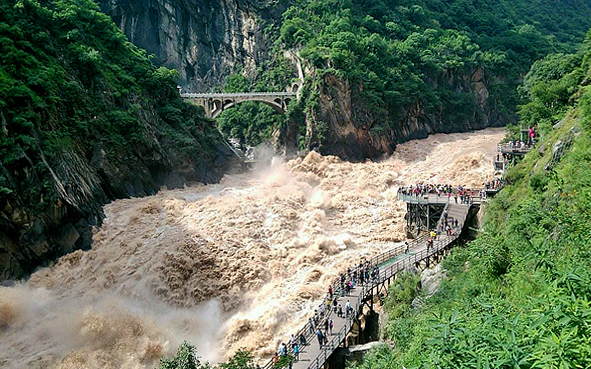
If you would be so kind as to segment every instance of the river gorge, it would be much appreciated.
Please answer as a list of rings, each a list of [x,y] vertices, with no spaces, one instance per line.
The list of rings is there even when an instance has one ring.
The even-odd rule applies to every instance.
[[[152,368],[161,355],[173,353],[184,339],[196,345],[198,354],[205,360],[216,362],[245,346],[260,360],[267,359],[281,341],[286,339],[306,321],[309,313],[324,295],[328,284],[351,263],[393,247],[404,240],[404,206],[396,200],[397,187],[422,181],[477,187],[492,176],[492,161],[505,130],[493,128],[469,133],[436,135],[398,145],[394,154],[382,160],[352,163],[313,152],[304,157],[285,162],[277,158],[246,173],[226,175],[219,184],[198,184],[175,190],[162,189],[157,195],[113,201],[104,207],[106,218],[101,228],[94,231],[92,250],[79,250],[62,257],[49,267],[39,269],[27,280],[0,289],[0,326],[3,330],[0,346],[0,366],[8,368]]]

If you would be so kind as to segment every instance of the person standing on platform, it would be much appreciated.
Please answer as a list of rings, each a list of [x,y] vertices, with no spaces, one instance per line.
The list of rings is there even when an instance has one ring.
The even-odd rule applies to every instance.
[[[296,343],[293,349],[294,351],[294,359],[296,362],[299,361],[299,354],[300,350],[299,349],[299,345]]]

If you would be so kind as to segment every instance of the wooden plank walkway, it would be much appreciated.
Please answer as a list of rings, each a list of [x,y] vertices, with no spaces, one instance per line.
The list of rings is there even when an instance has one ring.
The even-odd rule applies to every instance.
[[[339,317],[331,311],[324,319],[332,318],[334,326],[332,332],[328,334],[328,344],[320,346],[315,333],[310,327],[309,323],[296,335],[298,339],[301,332],[306,336],[307,345],[300,348],[299,360],[293,362],[291,368],[296,369],[320,369],[331,355],[345,340],[352,328],[355,318],[360,314],[364,301],[372,297],[381,285],[394,278],[398,273],[415,268],[417,264],[426,261],[448,249],[451,244],[458,238],[466,220],[471,204],[462,204],[448,203],[445,210],[457,217],[460,223],[459,230],[450,236],[442,235],[435,241],[433,247],[427,250],[427,238],[423,237],[412,243],[408,255],[394,262],[390,261],[395,258],[399,258],[403,251],[398,248],[377,256],[371,261],[376,261],[375,265],[381,265],[379,277],[367,283],[355,285],[348,295],[339,297],[338,302],[345,311],[348,300],[354,312],[349,318]],[[268,369],[273,368],[273,363],[269,362],[263,368]],[[318,326],[324,327],[324,320]],[[290,347],[288,353],[293,353]],[[443,220],[439,221],[438,228]],[[332,290],[337,291],[334,285]]]

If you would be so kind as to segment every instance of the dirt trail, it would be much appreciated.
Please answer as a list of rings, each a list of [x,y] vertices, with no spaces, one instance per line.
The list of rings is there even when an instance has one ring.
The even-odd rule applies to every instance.
[[[369,257],[403,240],[404,207],[396,201],[397,186],[422,181],[479,187],[492,173],[492,162],[497,143],[504,137],[503,129],[489,129],[473,133],[438,135],[400,145],[393,156],[381,162],[349,163],[312,153],[305,158],[261,168],[247,174],[226,176],[220,184],[170,191],[164,190],[154,196],[116,201],[105,207],[107,217],[103,226],[94,236],[94,248],[86,252],[78,251],[63,257],[52,267],[39,270],[26,282],[10,288],[0,288],[0,368],[62,368],[152,368],[160,355],[172,353],[183,339],[196,344],[200,355],[209,360],[219,360],[240,347],[250,348],[260,357],[265,357],[303,323],[308,312],[325,293],[325,287],[342,269],[364,256]]]

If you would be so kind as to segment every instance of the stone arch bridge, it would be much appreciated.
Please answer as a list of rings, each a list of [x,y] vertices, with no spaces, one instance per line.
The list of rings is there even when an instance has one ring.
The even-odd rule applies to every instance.
[[[237,93],[185,93],[181,92],[181,97],[187,102],[196,105],[204,106],[207,117],[214,119],[223,111],[245,101],[254,101],[261,102],[272,107],[272,108],[281,113],[285,113],[288,105],[291,101],[297,97],[297,92],[259,92]]]

